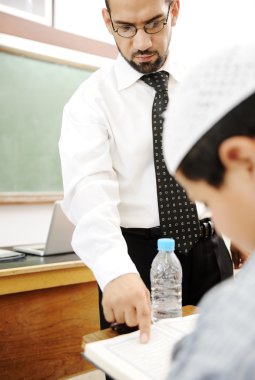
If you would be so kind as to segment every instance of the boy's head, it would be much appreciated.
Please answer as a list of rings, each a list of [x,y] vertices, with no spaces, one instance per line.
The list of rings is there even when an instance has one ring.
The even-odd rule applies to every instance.
[[[217,229],[226,235],[241,248],[250,251],[255,250],[255,106],[255,44],[247,46],[237,46],[229,48],[211,57],[190,71],[183,83],[179,88],[171,104],[165,121],[164,142],[164,151],[166,163],[169,169],[187,190],[193,200],[203,202],[211,209],[213,218]]]

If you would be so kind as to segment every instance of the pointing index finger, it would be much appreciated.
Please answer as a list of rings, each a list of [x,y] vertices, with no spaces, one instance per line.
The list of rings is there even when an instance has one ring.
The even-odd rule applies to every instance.
[[[144,312],[138,313],[138,318],[140,334],[140,342],[142,343],[146,343],[149,341],[150,337],[151,319],[150,307],[148,307],[142,311]]]

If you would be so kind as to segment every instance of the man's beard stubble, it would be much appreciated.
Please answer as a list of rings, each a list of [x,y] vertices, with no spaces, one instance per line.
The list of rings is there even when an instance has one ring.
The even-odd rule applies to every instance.
[[[119,48],[117,44],[116,44],[119,51],[122,56],[130,66],[140,73],[145,74],[158,71],[163,65],[165,63],[167,56],[167,54],[163,56],[160,56],[157,51],[153,52],[149,51],[138,51],[132,55],[132,59],[128,60],[123,54]],[[137,55],[142,55],[153,54],[151,53],[155,53],[159,56],[158,57],[155,62],[151,63],[152,62],[145,62],[138,64],[136,64],[133,60],[133,58]]]

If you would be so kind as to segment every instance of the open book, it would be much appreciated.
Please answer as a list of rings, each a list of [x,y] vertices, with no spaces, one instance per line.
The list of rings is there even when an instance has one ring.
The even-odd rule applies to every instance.
[[[117,380],[164,380],[169,372],[171,363],[171,358],[173,349],[176,342],[194,329],[198,315],[194,314],[186,317],[174,318],[161,320],[151,326],[151,336],[150,341],[146,344],[139,343],[139,331],[134,332],[112,338],[86,344],[84,354],[85,358],[92,362],[97,367],[112,377]]]

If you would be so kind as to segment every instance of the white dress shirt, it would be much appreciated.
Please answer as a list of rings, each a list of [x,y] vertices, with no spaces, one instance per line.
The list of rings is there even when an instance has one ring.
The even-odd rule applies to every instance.
[[[159,219],[156,184],[153,156],[152,125],[152,106],[155,94],[155,90],[138,79],[143,75],[131,67],[120,55],[113,65],[102,68],[93,73],[78,89],[64,108],[62,129],[59,145],[62,168],[64,191],[63,209],[72,222],[76,225],[72,243],[75,252],[93,272],[102,290],[108,282],[126,273],[138,273],[128,254],[126,243],[120,231],[120,226],[128,228],[148,228],[159,226]],[[177,83],[175,79],[170,74],[169,87],[169,97],[171,103],[171,96]],[[169,71],[169,65],[167,61],[162,69]]]

